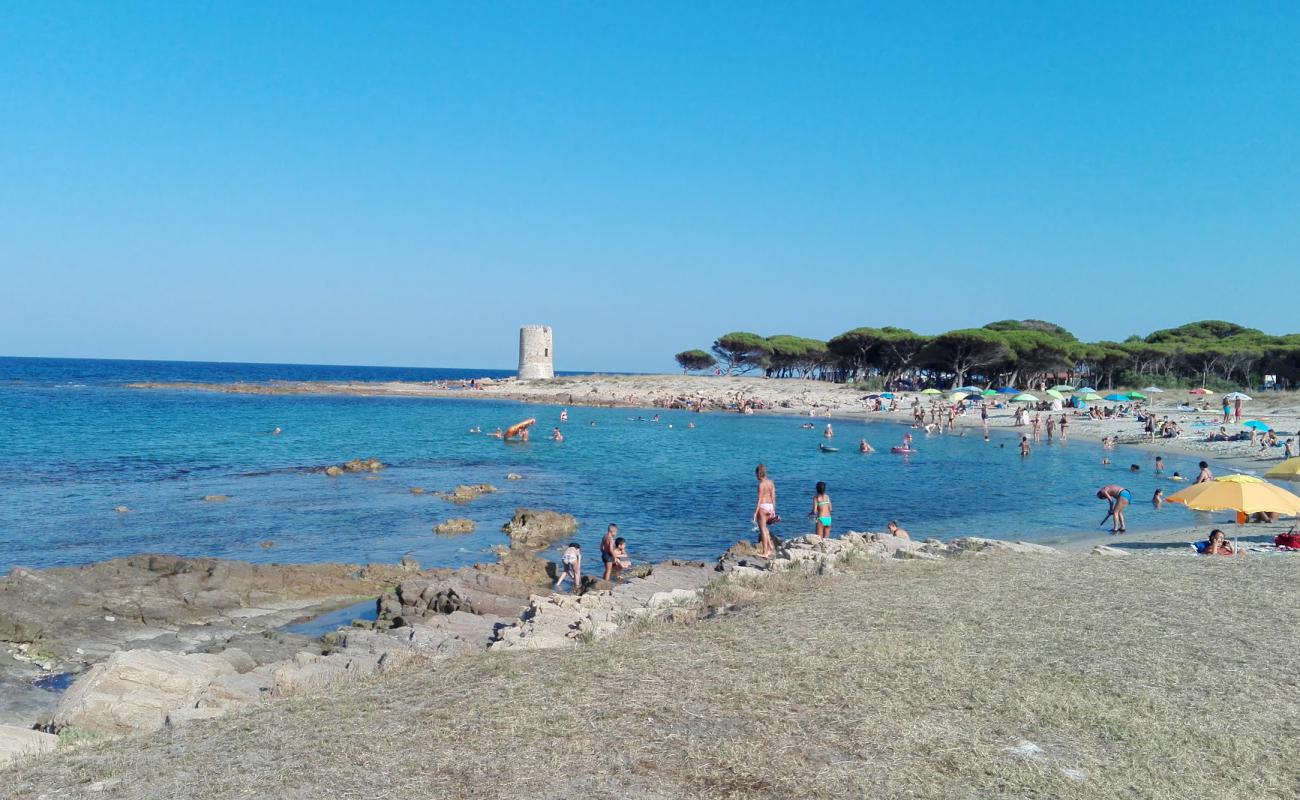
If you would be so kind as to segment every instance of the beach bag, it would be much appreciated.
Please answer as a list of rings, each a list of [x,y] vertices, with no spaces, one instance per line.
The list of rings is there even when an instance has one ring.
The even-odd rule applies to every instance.
[[[1278,535],[1275,539],[1275,545],[1279,547],[1285,547],[1293,549],[1300,549],[1300,533],[1287,533]]]

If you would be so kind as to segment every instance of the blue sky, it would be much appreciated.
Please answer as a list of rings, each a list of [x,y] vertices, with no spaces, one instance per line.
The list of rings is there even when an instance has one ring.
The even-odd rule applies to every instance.
[[[559,369],[669,370],[671,354],[737,329],[827,337],[859,325],[895,324],[928,333],[1010,317],[1049,318],[1088,338],[1119,337],[1209,316],[1291,332],[1300,273],[1300,6],[1290,3],[1063,4],[472,3],[0,3],[0,354],[496,367],[513,366],[519,324],[553,324]]]

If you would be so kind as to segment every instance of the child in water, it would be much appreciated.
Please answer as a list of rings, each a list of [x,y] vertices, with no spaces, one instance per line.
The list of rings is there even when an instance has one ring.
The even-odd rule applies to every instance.
[[[565,580],[572,580],[574,590],[578,589],[581,583],[581,554],[580,545],[575,542],[571,542],[563,553],[561,559],[563,571],[554,585],[554,589],[558,590]]]
[[[832,525],[832,504],[826,489],[826,482],[818,482],[815,487],[815,495],[812,514],[816,521],[816,532],[821,541],[829,538]]]

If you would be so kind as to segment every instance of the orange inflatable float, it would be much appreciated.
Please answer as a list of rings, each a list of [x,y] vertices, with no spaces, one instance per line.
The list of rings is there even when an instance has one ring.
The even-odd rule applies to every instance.
[[[536,418],[530,418],[510,426],[505,432],[503,436],[503,440],[509,440],[516,437],[526,440],[528,439],[527,429],[536,423]]]

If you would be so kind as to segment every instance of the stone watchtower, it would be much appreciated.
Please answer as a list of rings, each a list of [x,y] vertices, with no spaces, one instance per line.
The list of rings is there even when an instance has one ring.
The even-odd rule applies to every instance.
[[[522,380],[549,379],[554,377],[553,363],[552,330],[550,326],[531,325],[520,328],[518,379]]]

